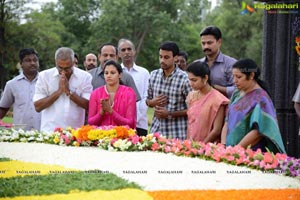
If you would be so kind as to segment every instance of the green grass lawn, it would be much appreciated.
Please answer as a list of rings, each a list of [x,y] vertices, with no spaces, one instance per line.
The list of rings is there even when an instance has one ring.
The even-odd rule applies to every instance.
[[[130,182],[115,175],[110,173],[106,174],[97,173],[91,174],[83,172],[76,172],[69,174],[61,174],[39,175],[26,176],[22,177],[2,178],[0,184],[1,190],[0,197],[6,197],[27,196],[40,195],[63,194],[67,194],[73,190],[85,191],[102,190],[116,190],[128,188],[132,188],[141,189],[141,187],[135,183]]]

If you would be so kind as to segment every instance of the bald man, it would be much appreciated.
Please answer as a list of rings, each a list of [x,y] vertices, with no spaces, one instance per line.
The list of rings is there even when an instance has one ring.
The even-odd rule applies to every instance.
[[[90,53],[86,55],[85,58],[83,65],[84,65],[86,71],[88,71],[97,67],[97,56],[95,55],[96,54]]]

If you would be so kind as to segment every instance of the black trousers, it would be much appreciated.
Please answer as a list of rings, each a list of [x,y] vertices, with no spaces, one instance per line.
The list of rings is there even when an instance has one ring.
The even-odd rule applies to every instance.
[[[137,134],[139,136],[146,136],[148,134],[148,130],[140,128],[136,128]]]

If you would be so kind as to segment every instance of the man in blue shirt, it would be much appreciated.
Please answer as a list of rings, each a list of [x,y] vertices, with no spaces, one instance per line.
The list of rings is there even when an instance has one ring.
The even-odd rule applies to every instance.
[[[32,48],[25,48],[20,50],[19,54],[21,69],[22,69],[19,75],[14,78],[6,83],[2,97],[0,101],[0,120],[4,117],[12,105],[13,107],[13,123],[16,124],[23,125],[25,130],[32,130],[30,129],[40,130],[41,117],[40,113],[36,112],[32,99],[35,92],[35,87],[38,77],[39,64],[39,60],[38,53]]]
[[[200,61],[207,63],[210,68],[210,79],[213,87],[222,93],[229,98],[230,98],[232,94],[235,87],[234,87],[232,71],[232,66],[236,61],[236,59],[221,53],[220,49],[222,42],[222,34],[219,28],[215,26],[208,26],[203,29],[200,33],[200,37],[201,41],[202,49],[205,55]]]

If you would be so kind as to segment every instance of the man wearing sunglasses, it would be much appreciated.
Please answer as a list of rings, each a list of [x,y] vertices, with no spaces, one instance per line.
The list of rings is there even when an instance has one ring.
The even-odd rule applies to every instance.
[[[91,93],[93,89],[91,83],[92,78],[89,73],[74,66],[74,52],[72,49],[65,47],[61,47],[56,51],[55,56],[56,67],[43,71],[40,74],[36,85],[35,94],[33,98],[36,111],[41,112],[42,113],[41,126],[41,131],[49,132],[53,131],[56,127],[65,128],[69,127],[78,128],[84,124],[86,110],[88,109],[88,104]]]

